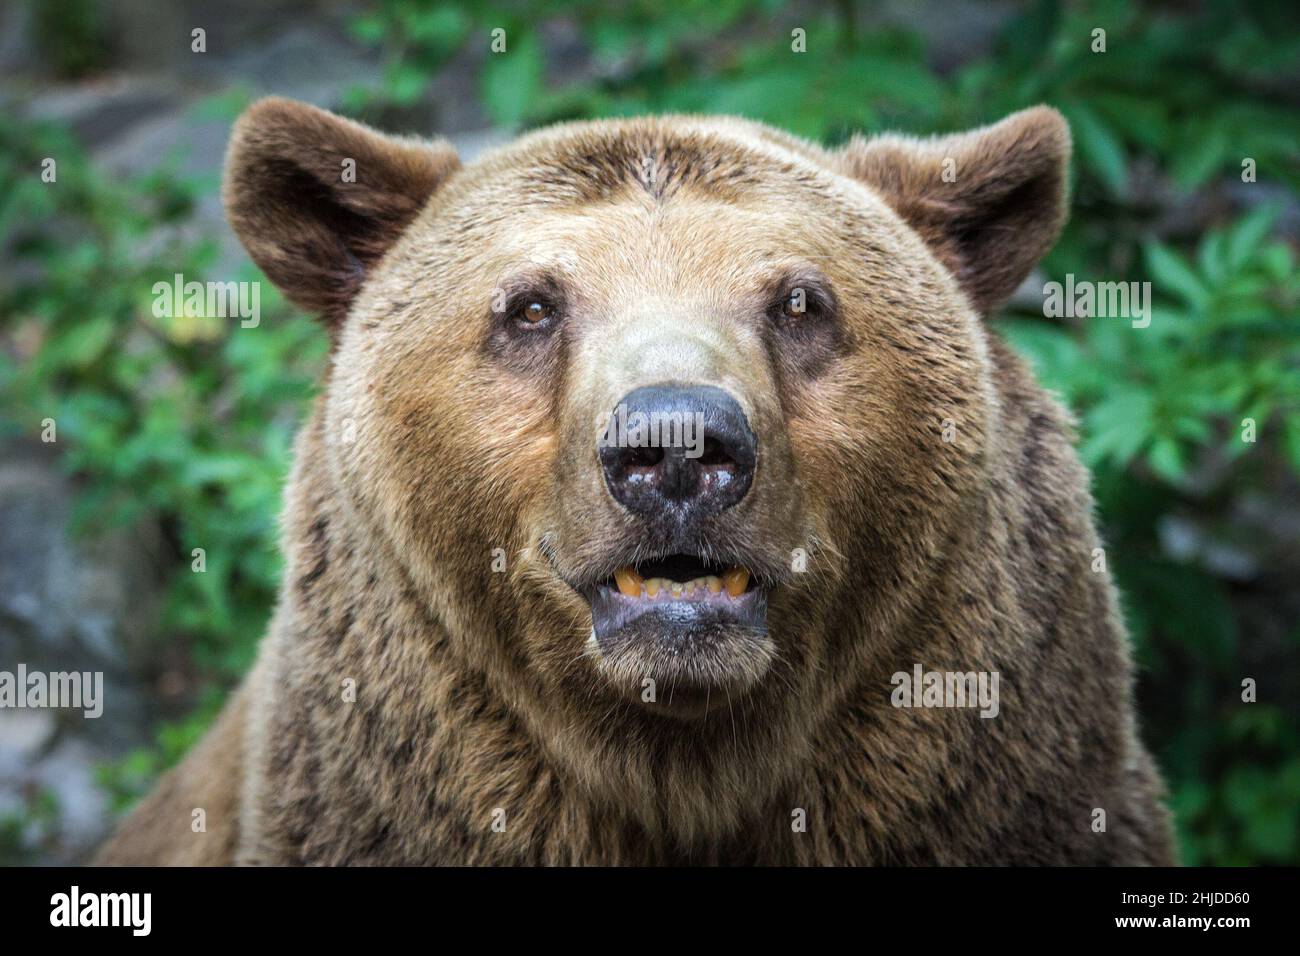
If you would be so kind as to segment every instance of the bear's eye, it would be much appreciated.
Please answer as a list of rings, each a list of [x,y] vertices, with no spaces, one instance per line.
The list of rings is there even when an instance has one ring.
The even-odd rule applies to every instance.
[[[551,317],[553,313],[553,306],[546,302],[538,300],[532,300],[524,304],[520,311],[518,318],[527,323],[532,324],[540,323]]]
[[[552,334],[560,329],[566,320],[568,312],[566,291],[557,279],[545,274],[530,274],[509,277],[493,293],[490,324],[491,334],[502,336],[501,342],[518,342],[521,348],[539,346],[553,338]]]
[[[801,288],[794,288],[786,296],[782,305],[782,314],[789,318],[799,318],[805,315],[808,310],[807,292]]]
[[[786,322],[796,322],[821,316],[825,313],[828,299],[818,286],[810,284],[794,284],[787,287],[782,297],[775,302],[771,311],[776,318]]]
[[[524,331],[539,330],[550,327],[559,310],[554,301],[542,295],[532,294],[518,299],[508,312],[516,327]]]
[[[809,266],[774,277],[767,289],[766,317],[779,328],[794,333],[806,326],[815,327],[833,324],[836,314],[836,298],[828,278],[817,269]]]

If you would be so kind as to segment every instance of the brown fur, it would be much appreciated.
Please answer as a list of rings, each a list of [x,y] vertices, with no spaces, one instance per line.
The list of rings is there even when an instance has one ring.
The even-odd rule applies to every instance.
[[[179,768],[168,773],[121,827],[109,847],[102,851],[101,861],[119,865],[155,865],[162,863],[197,866],[226,864],[233,859],[239,840],[239,791],[244,767],[243,728],[246,718],[246,702],[243,693],[236,693],[206,737],[196,745]],[[195,809],[204,810],[201,833],[196,831]]]
[[[1086,474],[1073,453],[1070,420],[980,319],[1026,276],[1061,225],[1069,134],[1057,113],[1041,107],[956,138],[855,140],[833,152],[743,120],[673,117],[565,125],[534,133],[462,170],[443,146],[402,145],[303,105],[274,100],[254,105],[236,126],[224,189],[233,224],[259,265],[297,301],[331,315],[335,350],[326,388],[299,440],[285,511],[286,576],[279,608],[255,670],[209,739],[168,776],[102,853],[101,862],[385,863],[1168,864],[1173,852],[1158,779],[1136,734],[1125,635],[1109,578],[1089,568],[1097,541]],[[609,499],[595,466],[593,422],[633,386],[666,380],[716,383],[738,397],[761,442],[759,470],[747,499],[707,528],[718,556],[741,555],[771,587],[768,636],[696,713],[639,701],[640,677],[678,664],[605,654],[590,642],[591,616],[571,584],[610,572],[655,536]],[[890,676],[920,663],[928,670],[999,672],[1001,713],[892,707]],[[564,323],[545,338],[522,339],[488,306],[496,290],[544,282],[564,290]],[[830,319],[781,328],[766,320],[764,305],[782,274],[830,283],[835,301]],[[360,154],[357,184],[334,183],[340,156]],[[213,833],[189,833],[192,807],[204,805]],[[792,574],[786,561],[796,547],[809,552],[807,574]],[[701,656],[693,676],[718,677],[725,662]],[[492,548],[505,550],[506,573],[492,573]],[[1092,832],[1094,808],[1107,811],[1106,832]],[[945,157],[955,158],[956,183],[941,178]],[[957,441],[940,440],[943,420],[955,422]]]

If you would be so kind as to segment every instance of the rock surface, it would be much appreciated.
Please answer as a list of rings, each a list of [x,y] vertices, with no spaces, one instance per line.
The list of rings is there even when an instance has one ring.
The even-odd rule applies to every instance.
[[[0,468],[0,670],[15,674],[20,663],[30,671],[102,673],[103,714],[89,719],[81,709],[0,709],[0,829],[26,823],[0,843],[0,855],[40,851],[42,862],[76,862],[102,835],[107,824],[106,797],[95,783],[95,768],[102,761],[119,756],[147,739],[153,714],[152,676],[157,655],[158,535],[150,529],[124,529],[97,536],[75,537],[69,530],[74,488],[59,471],[51,452],[43,447],[22,444],[6,446]],[[35,809],[52,798],[50,821]]]

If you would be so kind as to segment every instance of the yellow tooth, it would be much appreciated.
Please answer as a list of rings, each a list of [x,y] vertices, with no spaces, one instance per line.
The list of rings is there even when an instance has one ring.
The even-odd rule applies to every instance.
[[[706,577],[705,582],[708,589],[711,593],[716,594],[720,593],[722,589],[722,581],[718,577],[710,575]]]
[[[627,566],[616,571],[615,576],[618,587],[621,593],[630,597],[641,597],[643,580],[633,567]]]
[[[725,572],[722,576],[722,580],[726,587],[728,594],[733,598],[739,597],[746,589],[749,579],[749,573],[747,569],[740,567],[736,567]]]
[[[658,578],[653,578],[645,581],[645,587],[647,595],[651,598],[655,598],[663,586],[663,581]]]
[[[675,599],[681,597],[683,592],[683,586],[681,583],[673,581],[671,586],[672,590],[672,595]]]

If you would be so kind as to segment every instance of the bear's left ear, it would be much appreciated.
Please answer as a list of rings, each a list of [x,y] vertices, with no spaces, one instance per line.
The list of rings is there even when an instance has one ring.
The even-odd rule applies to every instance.
[[[450,144],[385,136],[357,123],[297,101],[269,97],[251,105],[236,122],[225,163],[223,198],[229,222],[254,261],[291,301],[321,317],[334,333],[370,269],[417,216],[436,189],[461,166]]]
[[[1071,147],[1068,125],[1056,110],[1041,106],[1015,113],[996,124],[961,134],[918,140],[888,134],[870,139],[854,138],[838,153],[844,172],[870,185],[928,244],[956,278],[976,309],[986,315],[1005,301],[1053,244],[1065,220],[1067,171]]]

